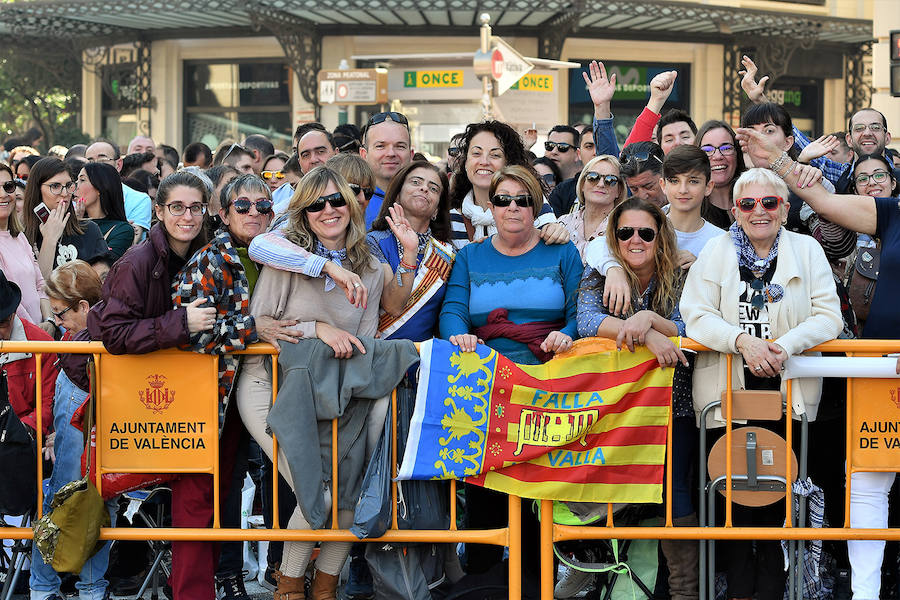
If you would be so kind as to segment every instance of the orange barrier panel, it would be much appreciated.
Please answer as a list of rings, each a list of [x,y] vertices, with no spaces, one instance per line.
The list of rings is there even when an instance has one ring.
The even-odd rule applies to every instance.
[[[553,542],[578,539],[679,539],[854,540],[875,539],[900,540],[900,529],[850,529],[847,520],[841,528],[776,527],[734,528],[731,520],[732,476],[731,445],[732,426],[731,359],[729,355],[727,374],[728,391],[725,402],[726,430],[726,523],[724,527],[673,527],[671,509],[671,414],[667,447],[665,526],[659,527],[620,527],[613,524],[612,509],[609,505],[606,527],[594,527],[558,525],[546,518],[541,522],[541,596],[543,600],[553,600]],[[487,530],[461,530],[456,527],[455,482],[451,482],[451,520],[448,530],[398,530],[396,509],[397,484],[392,482],[392,528],[381,538],[364,541],[407,542],[463,542],[509,546],[510,598],[521,598],[520,572],[522,556],[520,517],[521,499],[512,495],[509,499],[509,522],[507,527]],[[893,443],[887,452],[873,452],[874,448],[864,442],[862,423],[871,411],[883,409],[886,398],[896,406],[900,423],[900,382],[882,379],[848,379],[848,425],[847,429],[848,473],[854,471],[900,471],[900,458],[895,460]],[[274,530],[250,529],[103,528],[101,539],[145,540],[149,539],[225,541],[229,540],[340,541],[359,541],[348,531],[335,528],[320,530],[278,530],[277,499],[277,440],[274,440]],[[65,353],[91,353],[101,367],[110,356],[99,342],[0,342],[0,352]],[[834,340],[813,349],[828,352],[846,352],[852,356],[879,355],[900,350],[900,342],[891,340]],[[102,448],[98,439],[98,462],[108,471],[122,466],[114,459],[101,456],[114,448]],[[32,538],[31,528],[3,528],[3,537],[9,539]],[[257,344],[240,354],[276,354],[277,350],[267,344]],[[99,409],[98,420],[106,428],[116,417],[118,408],[101,407],[111,411],[108,415]],[[699,351],[707,349],[685,338],[681,347]],[[552,501],[544,500],[541,504],[543,515],[553,514]],[[788,383],[787,419],[791,418],[792,386]],[[395,393],[390,404],[396,433],[396,397]],[[41,396],[39,359],[36,376],[37,398]],[[391,443],[395,470],[397,461],[397,446],[395,438]],[[791,427],[786,427],[787,447],[791,444]],[[849,520],[849,483],[846,492],[847,516]],[[790,509],[791,489],[788,485],[785,494]],[[130,470],[154,469],[145,463]],[[37,411],[37,427],[41,429],[41,411]],[[212,472],[218,477],[218,463],[216,459]],[[38,478],[42,478],[41,464],[38,460]],[[273,382],[273,397],[278,385],[276,378]],[[181,359],[187,354],[174,352]],[[41,490],[38,486],[39,510]]]

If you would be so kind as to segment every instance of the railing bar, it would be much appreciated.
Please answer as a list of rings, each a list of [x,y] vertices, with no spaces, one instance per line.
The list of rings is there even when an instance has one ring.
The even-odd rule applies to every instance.
[[[214,434],[213,439],[215,461],[213,467],[213,501],[214,503],[213,528],[218,529],[221,527],[220,516],[220,468],[221,463],[220,452],[220,437],[218,433],[218,426]],[[218,379],[218,362],[214,360],[211,364],[211,371],[214,382]],[[219,399],[217,394],[215,400],[215,410],[212,416],[216,425],[218,424]]]
[[[733,377],[732,373],[733,365],[733,355],[729,353],[726,356],[726,404],[725,408],[726,412],[726,491],[725,518],[725,527],[732,527],[732,478],[733,474],[732,463],[732,427],[733,405]]]
[[[666,452],[666,460],[665,479],[666,495],[665,500],[666,504],[665,519],[665,524],[668,528],[673,526],[672,488],[673,484],[672,478],[673,466],[672,464],[674,420],[674,412],[672,403],[670,400],[668,414]]]
[[[398,405],[397,390],[395,387],[391,395],[391,471],[392,475],[391,482],[391,498],[392,502],[391,509],[391,529],[398,529],[397,501],[398,495],[398,483],[397,479],[398,473],[398,419],[397,415]]]
[[[338,475],[338,456],[339,452],[338,445],[338,418],[332,419],[332,439],[331,448],[332,446],[331,461],[331,501],[332,529],[335,530],[339,528],[338,517],[338,500],[339,496]]]
[[[541,542],[540,553],[541,576],[540,581],[540,600],[553,600],[554,585],[553,558],[553,547],[556,525],[553,516],[553,500],[541,499],[540,538]]]
[[[521,600],[522,580],[522,515],[521,498],[510,495],[508,499],[508,511],[509,519],[507,529],[507,543],[509,551],[509,600]],[[551,524],[552,522],[552,511],[551,513]]]
[[[36,459],[37,475],[37,519],[42,518],[43,490],[43,417],[43,405],[42,364],[43,352],[35,352],[33,355],[35,359],[35,377],[36,433],[37,455]]]
[[[277,437],[273,431],[272,436],[272,443],[273,447],[272,456],[273,473],[272,490],[272,516],[273,529],[280,529],[279,500],[279,487],[280,479],[278,463],[278,457],[279,451]],[[278,382],[278,371],[277,360],[274,355],[272,358],[272,404],[273,408],[277,398]]]
[[[455,479],[450,479],[450,518],[449,531],[457,531],[457,485]]]
[[[786,406],[785,410],[786,430],[786,456],[785,495],[786,501],[785,512],[786,516],[785,521],[788,528],[793,527],[792,491],[793,475],[792,468],[793,446],[793,423],[792,404],[793,380],[788,378],[786,388]]]

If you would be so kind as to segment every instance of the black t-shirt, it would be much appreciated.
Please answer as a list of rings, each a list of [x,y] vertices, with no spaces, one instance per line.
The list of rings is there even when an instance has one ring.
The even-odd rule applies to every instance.
[[[550,194],[548,201],[556,216],[559,217],[570,212],[576,200],[576,192],[577,176],[563,181],[558,184]]]
[[[770,283],[774,274],[777,264],[777,256],[760,278],[757,278],[749,268],[743,266],[739,267],[740,271],[741,287],[739,298],[739,326],[749,335],[762,339],[773,339],[768,309],[768,302],[764,303],[760,309],[752,305],[754,297],[764,296],[764,287]],[[780,376],[772,377],[759,377],[745,364],[745,388],[749,390],[775,390],[780,389]],[[756,280],[761,280],[763,285],[755,284],[761,289],[754,289],[754,284]]]
[[[79,224],[84,232],[80,235],[64,236],[57,242],[56,254],[53,266],[54,268],[78,259],[90,262],[101,256],[105,256],[111,251],[99,227],[92,221],[82,220]]]
[[[880,258],[880,274],[867,320],[864,327],[862,338],[891,339],[900,339],[900,313],[897,309],[896,303],[900,289],[900,278],[895,276],[900,270],[900,206],[897,198],[875,198],[877,221],[876,235],[882,242]]]

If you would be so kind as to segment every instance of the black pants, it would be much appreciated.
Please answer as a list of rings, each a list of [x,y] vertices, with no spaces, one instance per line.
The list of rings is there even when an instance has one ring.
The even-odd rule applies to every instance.
[[[222,528],[241,528],[242,493],[244,480],[247,473],[248,463],[248,453],[250,436],[246,429],[240,424],[241,432],[235,450],[235,460],[230,479],[220,510],[220,520]],[[243,566],[243,542],[239,541],[221,542],[220,556],[216,574],[216,578],[242,576]],[[232,450],[223,448],[223,453]]]

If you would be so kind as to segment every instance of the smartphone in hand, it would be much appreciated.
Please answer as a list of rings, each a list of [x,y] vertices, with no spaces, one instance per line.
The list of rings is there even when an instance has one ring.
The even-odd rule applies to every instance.
[[[40,219],[41,223],[46,223],[50,215],[50,210],[43,201],[33,208],[33,211],[38,218]]]

